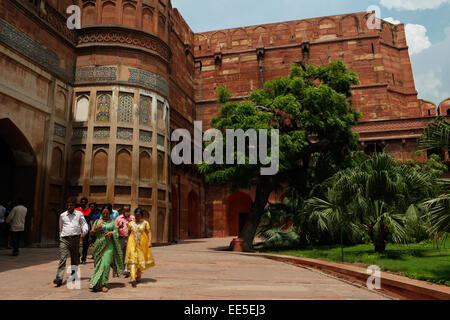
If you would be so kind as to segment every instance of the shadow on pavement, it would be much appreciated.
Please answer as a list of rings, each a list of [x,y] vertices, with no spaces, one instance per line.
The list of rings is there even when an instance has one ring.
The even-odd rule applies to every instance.
[[[0,250],[0,272],[4,272],[9,270],[20,269],[38,265],[50,263],[50,262],[59,260],[59,252],[58,248],[21,248],[19,256],[13,257],[9,255],[13,252],[10,250]],[[68,262],[70,264],[70,258]]]

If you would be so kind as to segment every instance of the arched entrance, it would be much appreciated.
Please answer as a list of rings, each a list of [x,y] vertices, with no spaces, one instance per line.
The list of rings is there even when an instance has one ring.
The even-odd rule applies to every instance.
[[[199,238],[200,236],[200,220],[199,205],[199,201],[197,193],[193,190],[189,193],[188,198],[188,237],[191,238]]]
[[[227,212],[226,216],[227,220],[226,227],[226,234],[229,236],[239,236],[239,232],[240,232],[251,209],[253,201],[249,195],[243,192],[238,192],[231,195],[227,198],[226,204]]]
[[[28,209],[26,220],[25,234],[23,238],[29,243],[31,239],[31,219],[33,215],[36,180],[37,170],[37,161],[33,150],[30,144],[24,135],[10,119],[0,119],[0,148],[1,152],[0,161],[0,177],[2,177],[2,183],[0,183],[0,203],[3,204],[12,199],[14,205],[19,201],[23,201],[23,203]]]

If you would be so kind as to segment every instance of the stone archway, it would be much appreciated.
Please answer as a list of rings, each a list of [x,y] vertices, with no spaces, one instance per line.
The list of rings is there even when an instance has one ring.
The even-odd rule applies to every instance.
[[[11,199],[15,205],[20,199],[28,209],[26,220],[25,233],[24,238],[28,244],[31,240],[31,224],[33,213],[35,209],[35,194],[37,171],[37,160],[33,149],[27,139],[16,125],[9,119],[0,119],[0,148],[2,156],[0,158],[0,177],[2,177],[2,182],[0,185],[0,203],[2,204]]]
[[[200,236],[200,220],[199,203],[199,199],[197,193],[193,190],[189,193],[188,198],[188,237],[191,238],[199,238]]]
[[[250,196],[243,192],[238,192],[229,196],[226,201],[226,216],[227,220],[225,234],[228,236],[239,236],[240,230],[245,222],[245,220],[251,209],[253,202]]]

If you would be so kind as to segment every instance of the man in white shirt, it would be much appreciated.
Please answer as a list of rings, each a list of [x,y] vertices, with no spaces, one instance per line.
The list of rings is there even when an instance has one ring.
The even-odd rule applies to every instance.
[[[11,256],[19,256],[19,249],[20,239],[21,235],[25,229],[25,220],[27,212],[27,208],[23,205],[22,206],[23,201],[19,198],[18,205],[13,208],[11,212],[6,219],[6,223],[10,224],[10,230],[12,237],[11,243],[12,241],[13,252]]]
[[[76,203],[74,198],[67,201],[67,211],[61,214],[59,219],[60,241],[60,259],[55,280],[53,282],[57,287],[61,286],[63,282],[63,276],[65,271],[67,258],[70,254],[71,260],[71,266],[79,266],[79,250],[80,238],[83,239],[88,231],[88,224],[87,224],[83,214],[79,211],[75,210]]]

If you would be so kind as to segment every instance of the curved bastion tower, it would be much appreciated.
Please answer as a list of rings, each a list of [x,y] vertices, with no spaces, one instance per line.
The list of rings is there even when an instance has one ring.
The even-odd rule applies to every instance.
[[[178,86],[184,86],[170,77],[176,77],[177,69],[187,78],[184,66],[189,59],[189,51],[185,52],[184,39],[179,45],[173,30],[172,8],[169,0],[142,1],[101,1],[79,1],[82,11],[82,29],[78,30],[76,68],[73,98],[73,110],[71,156],[69,160],[68,193],[75,196],[87,195],[90,202],[112,203],[117,210],[126,203],[134,209],[139,206],[145,209],[152,223],[154,242],[169,243],[169,218],[171,210],[170,157],[170,112],[172,100],[189,99]],[[188,37],[190,32],[187,28],[182,35]],[[179,54],[184,60],[176,65]],[[170,94],[176,90],[179,94]],[[174,55],[174,50],[181,50]]]

